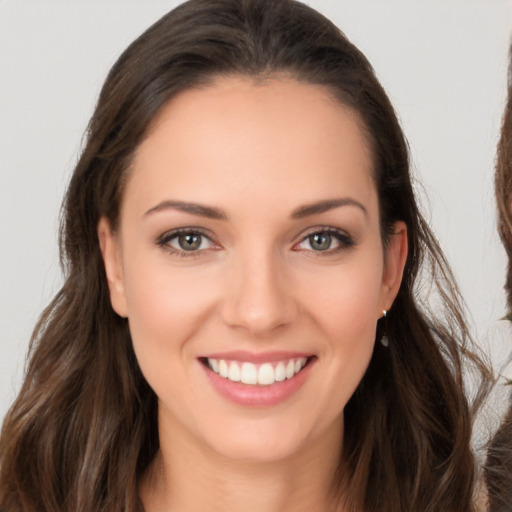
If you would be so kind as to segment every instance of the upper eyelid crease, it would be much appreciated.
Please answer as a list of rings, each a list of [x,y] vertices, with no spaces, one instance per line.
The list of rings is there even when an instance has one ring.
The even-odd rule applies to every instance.
[[[338,228],[326,227],[324,228],[316,228],[313,230],[302,235],[298,243],[295,244],[294,247],[303,243],[310,237],[318,233],[326,233],[336,238],[341,245],[345,249],[351,248],[357,245],[357,239],[345,231]],[[325,251],[326,254],[333,251]]]
[[[201,228],[194,227],[190,228],[180,228],[172,229],[163,233],[157,237],[157,243],[165,243],[169,240],[178,236],[185,234],[197,234],[209,239],[213,242],[213,238],[211,234],[207,231]]]
[[[213,238],[201,228],[178,228],[165,232],[156,239],[156,245],[161,248],[165,248],[169,252],[177,256],[189,258],[196,258],[205,254],[205,251],[215,250],[220,248]],[[331,256],[350,249],[357,246],[357,240],[351,235],[345,231],[338,228],[329,227],[317,228],[312,229],[308,234],[303,234],[301,240],[295,244],[292,250],[298,250],[295,248],[305,242],[308,238],[317,233],[326,233],[337,239],[339,246],[325,250],[326,251],[304,250],[308,253],[311,253],[317,256]],[[211,247],[189,251],[171,246],[170,241],[175,238],[183,234],[189,234],[194,233],[208,239],[213,246]]]
[[[188,258],[193,258],[200,257],[206,251],[218,249],[218,245],[210,235],[200,228],[177,228],[164,233],[157,238],[155,244],[160,248],[165,250],[173,255]],[[172,240],[184,234],[197,234],[204,238],[208,239],[212,246],[207,248],[188,251],[174,247],[170,243]]]
[[[355,242],[356,237],[346,231],[346,230],[334,227],[326,226],[316,226],[306,230],[300,235],[300,239],[303,240],[317,233],[326,233],[340,237],[340,238],[353,240]]]
[[[299,243],[305,240],[309,237],[317,233],[327,233],[345,241],[349,241],[353,244],[357,243],[355,237],[342,229],[328,226],[316,226],[302,232],[298,241]],[[213,236],[209,231],[199,227],[186,227],[182,228],[176,228],[165,232],[158,236],[156,240],[157,244],[166,244],[169,240],[182,234],[196,233],[209,239],[212,243],[216,243]]]

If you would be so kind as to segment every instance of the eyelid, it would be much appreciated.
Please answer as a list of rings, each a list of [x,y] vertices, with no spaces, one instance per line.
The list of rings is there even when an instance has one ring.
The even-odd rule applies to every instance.
[[[184,257],[197,257],[211,250],[218,250],[222,248],[210,231],[200,227],[190,226],[171,229],[158,236],[155,242],[156,245],[173,254]],[[315,226],[307,229],[300,234],[297,241],[292,245],[292,250],[310,253],[316,256],[326,256],[338,253],[349,249],[356,245],[356,239],[350,234],[346,230],[331,226]],[[169,244],[170,241],[183,234],[198,234],[206,238],[211,242],[212,246],[207,248],[189,251],[174,247]],[[298,247],[303,243],[311,236],[318,233],[324,233],[335,237],[338,243],[336,247],[322,251]]]
[[[335,254],[350,249],[356,245],[356,238],[350,234],[345,230],[331,226],[315,226],[308,229],[301,233],[299,240],[293,245],[292,249],[296,251],[302,251],[315,254],[315,256],[330,255]],[[337,240],[339,245],[337,247],[323,251],[316,251],[312,249],[302,249],[297,247],[306,241],[311,236],[318,233],[325,233],[335,237]]]
[[[210,231],[204,229],[199,227],[189,226],[191,227],[183,227],[171,229],[158,236],[155,243],[158,246],[172,254],[184,257],[196,257],[207,251],[220,249],[220,245],[215,240]],[[193,251],[188,251],[177,248],[170,245],[169,242],[179,236],[186,234],[197,234],[206,238],[211,242],[212,246],[204,249],[200,249]]]
[[[170,239],[183,234],[199,234],[204,236],[210,239],[212,239],[211,233],[203,228],[192,226],[188,227],[184,227],[174,228],[164,232],[157,237],[156,242],[159,244],[166,243]]]

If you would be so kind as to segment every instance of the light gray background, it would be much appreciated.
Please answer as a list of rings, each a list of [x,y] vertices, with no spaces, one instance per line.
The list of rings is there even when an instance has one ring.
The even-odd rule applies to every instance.
[[[504,312],[503,278],[506,258],[496,235],[492,179],[494,158],[505,95],[508,40],[512,27],[512,3],[508,0],[312,0],[308,2],[332,19],[370,59],[397,109],[411,147],[414,169],[429,199],[421,202],[455,271],[472,314],[477,334],[484,348],[492,346],[494,360],[499,361],[505,357],[506,345],[499,320]],[[19,387],[30,333],[39,313],[59,287],[60,275],[56,246],[59,209],[65,186],[77,158],[81,139],[104,77],[120,52],[143,30],[178,2],[155,0],[146,1],[112,0],[5,0],[0,3],[0,420]]]

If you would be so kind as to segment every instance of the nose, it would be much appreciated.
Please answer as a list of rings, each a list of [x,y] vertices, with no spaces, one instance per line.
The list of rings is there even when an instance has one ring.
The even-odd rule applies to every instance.
[[[235,263],[231,278],[226,284],[227,291],[222,307],[222,314],[224,322],[231,327],[245,330],[250,335],[256,337],[266,337],[290,324],[297,318],[299,307],[297,302],[293,295],[293,288],[281,261],[269,254],[260,253],[241,258]]]

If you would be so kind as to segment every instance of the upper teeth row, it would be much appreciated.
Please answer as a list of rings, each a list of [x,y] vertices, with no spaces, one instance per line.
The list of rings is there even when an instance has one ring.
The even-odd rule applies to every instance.
[[[266,386],[291,378],[301,370],[307,362],[307,358],[292,359],[285,361],[280,361],[273,364],[269,362],[259,365],[248,362],[242,362],[230,361],[208,358],[208,366],[217,374],[234,382],[241,382],[245,384],[258,385]]]

